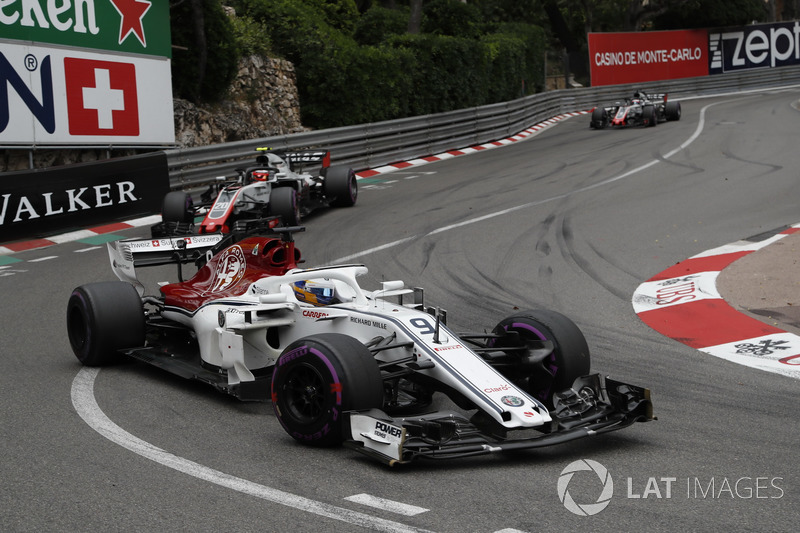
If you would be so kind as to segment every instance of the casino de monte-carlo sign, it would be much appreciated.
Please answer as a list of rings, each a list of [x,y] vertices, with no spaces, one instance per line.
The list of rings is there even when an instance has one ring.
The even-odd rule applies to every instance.
[[[168,1],[164,0],[0,0],[0,145],[11,146],[81,145],[85,146],[174,144],[174,131],[170,64],[171,48]]]

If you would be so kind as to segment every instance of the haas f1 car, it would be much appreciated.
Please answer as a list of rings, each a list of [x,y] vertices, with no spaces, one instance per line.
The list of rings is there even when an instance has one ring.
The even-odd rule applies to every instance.
[[[276,228],[277,233],[224,240],[222,235],[164,239],[155,248],[150,241],[126,240],[108,244],[113,269],[120,281],[92,283],[75,288],[68,302],[67,325],[70,344],[81,364],[95,366],[110,364],[127,357],[151,364],[183,377],[198,380],[243,400],[271,401],[279,423],[296,441],[313,446],[345,445],[392,466],[422,458],[454,458],[551,445],[619,429],[653,418],[649,390],[590,372],[590,355],[586,340],[576,325],[562,314],[547,310],[520,311],[500,320],[487,331],[467,334],[454,332],[447,325],[445,310],[425,305],[421,288],[406,288],[402,281],[387,281],[371,291],[361,287],[357,279],[368,272],[363,264],[298,269],[301,256],[291,233],[301,228]],[[158,294],[147,295],[135,272],[137,265],[193,262],[202,266],[190,280],[162,285]],[[435,393],[452,399],[447,410],[432,410]],[[171,247],[174,256],[147,259],[149,253]]]
[[[677,101],[668,101],[668,94],[647,94],[643,91],[636,91],[631,98],[627,98],[612,105],[603,107],[597,107],[592,109],[590,127],[594,129],[603,129],[609,126],[619,127],[628,126],[640,126],[655,127],[659,122],[680,120],[681,114],[681,104]]]
[[[255,166],[237,169],[237,177],[232,181],[220,176],[201,197],[201,203],[195,204],[193,199],[187,192],[175,191],[168,193],[163,200],[162,213],[163,222],[153,227],[152,232],[154,238],[195,233],[206,234],[218,232],[230,233],[240,221],[251,222],[269,216],[280,216],[287,227],[299,225],[302,217],[321,207],[350,207],[356,203],[358,190],[356,177],[352,168],[345,166],[330,166],[330,151],[309,150],[278,153],[266,148],[259,148]],[[309,165],[322,165],[318,174],[305,173],[302,168]],[[198,229],[194,228],[194,220],[200,210],[205,210],[205,216]]]

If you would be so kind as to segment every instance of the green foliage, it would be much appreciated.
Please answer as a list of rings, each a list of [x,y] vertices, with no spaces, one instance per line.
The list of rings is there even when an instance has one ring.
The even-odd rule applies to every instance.
[[[481,41],[488,57],[488,70],[487,97],[489,101],[495,102],[512,100],[524,95],[525,81],[524,75],[525,71],[525,44],[523,40],[509,34],[493,34],[483,37]]]
[[[525,94],[531,94],[543,90],[545,82],[544,65],[544,59],[547,48],[548,39],[546,31],[541,27],[523,23],[505,23],[497,26],[495,30],[498,36],[511,37],[521,41],[524,58],[524,62],[522,67],[520,77],[523,81]]]
[[[480,21],[480,11],[472,4],[465,4],[457,0],[431,0],[424,3],[423,10],[422,32],[432,34],[460,37],[475,38],[479,37],[478,25]]]
[[[309,85],[306,90],[306,98],[302,111],[304,122],[323,128],[388,120],[408,115],[409,99],[414,90],[411,78],[406,74],[413,66],[413,57],[408,51],[386,47],[362,46],[342,46],[318,66],[311,69]]]
[[[541,8],[541,0],[473,0],[469,3],[473,5],[480,11],[481,20],[488,22],[514,22],[531,24],[536,25],[543,25],[548,21]]]
[[[236,74],[238,67],[239,51],[234,34],[233,24],[222,9],[219,0],[201,0],[204,28],[204,32],[197,32],[196,27],[196,15],[189,1],[170,8],[172,43],[179,48],[175,50],[171,63],[173,90],[174,96],[196,102],[204,101],[211,102],[218,100],[225,94]]]
[[[421,115],[475,106],[485,102],[486,89],[487,57],[479,41],[471,39],[426,34],[414,35],[407,34],[392,39],[391,43],[394,47],[410,51],[414,58],[413,68],[406,74],[412,78],[414,91],[409,110],[411,115]]]
[[[767,4],[762,0],[690,0],[678,9],[673,9],[653,19],[653,29],[659,30],[701,28],[708,28],[746,25],[756,21],[766,21],[768,14]]]
[[[388,9],[378,6],[374,6],[364,13],[359,20],[354,33],[354,37],[357,42],[362,45],[377,45],[393,35],[403,35],[407,30],[409,17],[409,13],[404,10],[396,10]]]
[[[352,35],[357,23],[360,14],[357,7],[355,0],[308,0],[318,6],[325,17],[326,23],[333,28],[342,32],[348,35]]]
[[[543,84],[542,75],[545,37],[543,29],[525,24],[495,24],[490,35],[483,35],[479,12],[475,7],[453,0],[433,0],[427,8],[432,15],[427,25],[438,19],[436,33],[406,34],[409,12],[407,8],[391,10],[375,5],[364,12],[350,32],[346,23],[350,16],[334,17],[330,13],[351,13],[348,9],[337,11],[344,3],[324,0],[232,0],[231,4],[240,15],[245,14],[264,27],[272,44],[272,51],[295,63],[303,124],[317,128],[326,128],[442,112],[516,98]],[[445,20],[444,13],[457,13],[453,20]]]
[[[238,16],[231,19],[235,40],[242,56],[258,55],[267,56],[272,55],[271,42],[268,30],[264,23],[255,20],[248,16]]]

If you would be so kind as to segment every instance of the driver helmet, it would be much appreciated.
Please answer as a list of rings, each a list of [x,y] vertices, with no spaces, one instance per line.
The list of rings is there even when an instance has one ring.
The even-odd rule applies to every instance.
[[[269,181],[270,171],[266,169],[260,169],[258,170],[253,170],[251,173],[251,177],[252,181]]]
[[[335,287],[332,281],[328,279],[298,281],[292,285],[295,294],[298,299],[316,306],[329,305],[339,303],[342,301],[337,297]]]

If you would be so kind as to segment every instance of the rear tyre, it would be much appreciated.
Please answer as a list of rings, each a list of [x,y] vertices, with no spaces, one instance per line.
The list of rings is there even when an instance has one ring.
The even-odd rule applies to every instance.
[[[592,112],[592,116],[590,124],[590,127],[594,129],[603,129],[607,126],[608,120],[608,116],[607,112],[605,108],[595,108]]]
[[[356,202],[358,194],[357,180],[353,169],[349,167],[337,166],[328,169],[324,182],[324,190],[326,197],[331,198],[331,205],[335,207],[352,207]]]
[[[273,372],[271,394],[274,411],[287,433],[300,442],[314,446],[338,446],[343,441],[342,415],[344,411],[380,408],[383,403],[383,383],[377,363],[369,350],[356,339],[343,334],[330,333],[314,335],[300,339],[289,345],[278,359]]]
[[[173,222],[190,223],[194,221],[194,213],[192,197],[188,193],[177,191],[172,191],[165,195],[162,206],[162,218],[164,222]]]
[[[290,187],[279,187],[272,189],[269,201],[269,207],[270,213],[281,217],[285,226],[296,226],[300,225],[301,217],[296,191]]]
[[[67,308],[67,327],[70,344],[74,353],[80,362],[87,366],[101,366],[118,362],[121,358],[119,350],[145,345],[145,317],[141,298],[132,284],[120,281],[92,283],[78,287],[71,294]]]
[[[668,121],[675,121],[680,120],[681,114],[681,106],[680,102],[674,101],[668,101],[665,105],[665,116]]]
[[[542,347],[542,341],[552,341],[553,349],[550,354],[532,364],[517,352],[509,350],[508,354],[514,357],[520,357],[520,364],[509,378],[518,382],[522,379],[523,387],[533,396],[552,409],[552,395],[571,387],[575,379],[590,373],[590,355],[588,345],[578,326],[567,317],[557,312],[548,310],[527,310],[510,316],[499,322],[492,332],[496,334],[515,332],[519,335],[519,339],[528,349],[528,353]],[[516,344],[512,339],[505,339],[501,337],[494,346],[501,349],[504,343]]]

